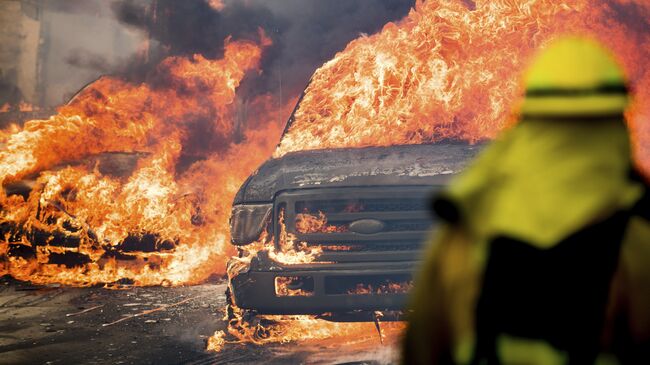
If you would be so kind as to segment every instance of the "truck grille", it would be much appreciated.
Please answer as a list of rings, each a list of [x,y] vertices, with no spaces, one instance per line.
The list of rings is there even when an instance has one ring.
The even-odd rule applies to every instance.
[[[309,245],[320,245],[324,252],[319,258],[324,261],[372,261],[383,260],[396,261],[417,259],[427,232],[432,228],[433,223],[429,208],[429,200],[432,190],[431,186],[421,187],[403,187],[349,188],[323,189],[309,189],[286,192],[276,196],[274,217],[276,240],[277,244],[280,230],[278,217],[282,214],[286,223],[286,231]]]

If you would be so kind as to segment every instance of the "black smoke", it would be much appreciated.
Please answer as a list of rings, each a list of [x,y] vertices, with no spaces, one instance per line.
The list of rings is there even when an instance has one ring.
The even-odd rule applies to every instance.
[[[94,1],[82,0],[48,0],[43,2],[44,7],[49,11],[55,12],[70,13],[82,14],[97,15],[102,13],[102,10],[100,4]]]
[[[187,0],[183,1],[167,0],[143,1],[126,0],[113,3],[112,9],[118,20],[127,26],[137,28],[147,33],[149,37],[157,42],[158,50],[146,60],[153,67],[162,57],[199,54],[211,59],[221,57],[225,38],[230,37],[234,40],[250,40],[259,41],[258,29],[262,28],[273,41],[273,45],[266,49],[262,61],[262,74],[258,77],[247,79],[241,87],[245,94],[251,96],[270,92],[283,98],[297,95],[305,86],[314,70],[331,58],[348,43],[362,34],[371,34],[380,30],[387,22],[401,20],[414,5],[415,0],[365,0],[343,1],[305,0],[226,0],[224,9],[219,10],[212,8],[206,0]],[[122,70],[132,77],[147,75],[147,68],[135,61]]]
[[[103,75],[110,75],[135,82],[146,82],[153,86],[161,84],[156,71],[157,66],[165,57],[198,54],[210,59],[221,58],[225,39],[259,41],[258,29],[262,28],[273,41],[273,45],[265,49],[262,61],[262,73],[245,79],[237,94],[245,98],[267,93],[275,95],[281,103],[300,94],[313,72],[359,35],[376,33],[388,22],[401,20],[415,4],[415,0],[224,0],[225,7],[219,11],[211,6],[207,0],[87,0],[50,0],[42,2],[39,18],[42,22],[43,38],[39,51],[43,65],[38,87],[42,98],[28,101],[44,107],[52,107],[64,103],[85,85]],[[17,85],[16,76],[4,68],[0,73],[0,105],[7,103],[13,105],[23,100],[23,92]],[[149,39],[148,46],[136,46],[137,39]],[[93,33],[95,41],[89,45],[88,35]]]
[[[648,19],[647,14],[648,6],[645,4],[645,8],[640,4],[632,2],[628,3],[608,2],[608,9],[610,17],[619,21],[630,29],[630,34],[646,34],[650,28],[650,19]]]
[[[0,108],[2,108],[7,104],[14,107],[23,100],[23,96],[21,91],[16,85],[15,76],[11,75],[5,75],[0,69]],[[0,128],[3,127],[0,123]]]
[[[388,22],[401,20],[414,5],[415,0],[365,0],[343,1],[315,0],[225,0],[223,9],[214,9],[207,0],[127,0],[113,3],[112,8],[115,17],[125,26],[134,28],[147,35],[152,46],[146,58],[133,58],[121,66],[115,73],[134,81],[145,81],[152,87],[167,86],[164,75],[157,74],[157,66],[163,58],[171,56],[188,56],[199,54],[209,59],[217,59],[223,56],[224,43],[226,39],[260,41],[259,29],[274,41],[272,45],[264,49],[260,74],[256,73],[244,79],[237,92],[244,111],[248,111],[247,100],[253,100],[257,95],[272,94],[279,106],[284,104],[301,93],[314,71],[338,52],[343,50],[348,43],[362,34],[376,33]],[[187,166],[201,157],[207,146],[228,146],[228,143],[215,143],[215,136],[219,135],[211,120],[200,119],[184,122],[189,126],[186,137],[193,142],[184,146],[180,165]],[[105,65],[99,60],[85,55],[68,59],[98,69]],[[235,130],[244,130],[243,124],[256,122],[244,117],[242,121],[235,121]],[[236,132],[233,141],[239,141],[243,136]]]

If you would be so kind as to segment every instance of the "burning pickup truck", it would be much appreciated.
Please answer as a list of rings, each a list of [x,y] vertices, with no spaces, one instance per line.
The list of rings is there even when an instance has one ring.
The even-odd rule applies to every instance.
[[[481,147],[462,142],[441,142],[443,143],[380,147],[344,148],[298,151],[268,160],[244,182],[234,200],[230,222],[232,242],[239,250],[239,256],[229,262],[229,301],[237,307],[253,314],[271,315],[308,314],[331,320],[349,321],[368,320],[381,311],[384,319],[399,318],[405,305],[413,274],[422,255],[425,236],[435,223],[429,212],[429,197],[434,190],[439,189],[475,155]]]

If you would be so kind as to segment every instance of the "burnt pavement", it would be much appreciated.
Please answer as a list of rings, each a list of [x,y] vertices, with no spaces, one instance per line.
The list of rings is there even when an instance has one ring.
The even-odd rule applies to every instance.
[[[361,349],[357,346],[347,349],[345,345],[334,346],[324,342],[271,344],[263,345],[228,343],[220,353],[205,352],[206,340],[217,330],[226,330],[226,324],[223,317],[225,283],[213,283],[182,287],[136,287],[121,289],[63,287],[58,285],[36,286],[3,277],[0,281],[0,363],[5,364],[204,364],[239,363],[253,364],[336,363],[373,364],[390,362],[396,351],[395,346],[382,346],[377,339]]]

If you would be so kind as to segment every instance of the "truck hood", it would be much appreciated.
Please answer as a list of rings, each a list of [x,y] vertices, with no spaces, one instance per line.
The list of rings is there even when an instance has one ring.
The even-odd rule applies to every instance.
[[[332,187],[351,187],[397,185],[435,185],[446,184],[451,176],[462,170],[468,161],[472,160],[483,146],[479,144],[473,145],[461,142],[447,142],[425,145],[405,145],[382,147],[348,148],[315,150],[292,152],[280,158],[267,160],[261,167],[246,180],[235,197],[234,204],[271,202],[277,193],[284,190]]]

